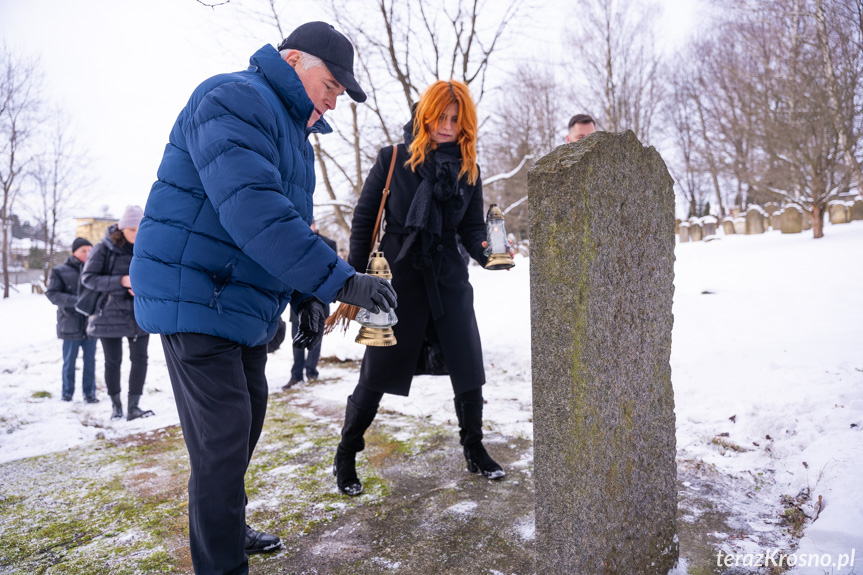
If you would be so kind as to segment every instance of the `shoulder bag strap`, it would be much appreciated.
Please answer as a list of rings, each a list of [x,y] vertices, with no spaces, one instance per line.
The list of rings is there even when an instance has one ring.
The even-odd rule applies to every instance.
[[[383,234],[382,224],[385,205],[387,198],[390,193],[390,186],[392,177],[396,163],[397,153],[397,149],[396,145],[393,145],[393,154],[386,181],[383,191],[382,198],[375,224],[375,231],[372,239],[370,253],[375,251]]]

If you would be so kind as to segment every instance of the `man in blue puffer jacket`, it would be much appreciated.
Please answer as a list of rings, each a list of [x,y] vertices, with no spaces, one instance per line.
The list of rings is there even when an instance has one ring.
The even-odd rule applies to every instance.
[[[386,281],[356,272],[311,231],[315,156],[308,135],[333,131],[322,117],[345,91],[358,103],[367,99],[353,75],[353,46],[329,24],[314,21],[299,27],[275,49],[268,44],[256,52],[247,71],[214,76],[198,86],[173,126],[138,232],[130,273],[138,324],[148,332],[160,334],[190,459],[189,508],[191,558],[198,574],[248,573],[247,554],[273,551],[281,545],[278,537],[251,529],[245,522],[244,474],[262,429],[267,402],[266,345],[277,329],[277,321],[290,302],[301,324],[293,345],[313,348],[323,335],[324,305],[337,300],[374,310],[396,307],[395,293]]]

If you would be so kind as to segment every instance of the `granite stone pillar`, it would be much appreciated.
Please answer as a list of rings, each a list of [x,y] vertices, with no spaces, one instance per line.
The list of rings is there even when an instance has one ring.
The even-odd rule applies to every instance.
[[[531,245],[531,309],[537,550],[537,574],[666,574],[677,562],[676,509],[675,417],[670,365],[674,263],[675,202],[671,178],[662,159],[653,147],[644,147],[630,130],[622,134],[597,132],[576,143],[561,146],[537,162],[528,175]]]

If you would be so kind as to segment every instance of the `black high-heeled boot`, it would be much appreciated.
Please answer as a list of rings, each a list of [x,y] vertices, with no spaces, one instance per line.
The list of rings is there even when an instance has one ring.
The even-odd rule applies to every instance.
[[[342,432],[342,438],[335,455],[333,473],[336,478],[339,490],[346,495],[353,496],[360,495],[363,491],[363,487],[357,475],[355,467],[355,460],[356,454],[364,449],[365,445],[363,435],[374,419],[377,409],[364,409],[355,404],[350,395],[347,400],[345,415],[345,422]]]
[[[501,479],[506,475],[504,470],[491,458],[482,444],[483,433],[482,428],[482,420],[483,402],[468,402],[453,400],[460,428],[460,441],[466,461],[468,471],[474,473],[479,472],[489,479]]]

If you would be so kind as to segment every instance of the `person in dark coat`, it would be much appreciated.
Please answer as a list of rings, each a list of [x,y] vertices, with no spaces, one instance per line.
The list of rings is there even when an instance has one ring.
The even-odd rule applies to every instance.
[[[54,267],[50,274],[46,296],[57,308],[57,335],[63,342],[62,401],[71,401],[74,393],[75,381],[75,367],[79,349],[83,352],[82,392],[87,403],[97,403],[95,384],[95,362],[96,340],[87,336],[87,317],[76,311],[75,306],[77,300],[81,271],[93,244],[83,238],[76,238],[72,245],[72,254],[64,264]]]
[[[339,491],[352,496],[363,492],[355,468],[355,454],[364,448],[363,434],[372,422],[384,393],[408,396],[424,340],[439,342],[455,393],[454,404],[460,430],[461,442],[469,470],[497,480],[506,474],[482,447],[482,387],[485,381],[481,343],[473,305],[473,289],[469,282],[467,265],[459,251],[459,239],[473,259],[484,265],[487,261],[481,180],[476,158],[477,113],[466,84],[454,81],[438,81],[428,88],[416,106],[413,120],[405,126],[405,142],[396,147],[397,158],[385,211],[386,230],[379,246],[392,269],[392,283],[399,298],[398,321],[393,328],[396,346],[366,348],[358,384],[347,400],[344,427],[333,465]],[[366,268],[377,215],[393,153],[393,147],[382,148],[366,180],[353,216],[348,262],[358,271]]]
[[[123,352],[122,338],[128,339],[131,364],[129,377],[127,421],[153,415],[152,410],[142,410],[139,406],[148,368],[148,350],[149,334],[138,325],[135,318],[134,293],[131,288],[129,269],[138,227],[143,214],[142,207],[130,205],[125,210],[118,223],[109,227],[104,237],[93,249],[84,266],[81,281],[84,286],[102,294],[97,301],[96,310],[89,318],[87,336],[100,339],[105,361],[105,381],[112,404],[112,419],[123,418],[120,381]]]
[[[289,303],[301,321],[293,346],[314,347],[324,334],[324,306],[337,298],[346,303],[391,309],[396,303],[395,293],[386,281],[356,272],[311,231],[315,177],[314,151],[308,137],[333,132],[324,117],[344,92],[359,103],[367,99],[353,75],[353,48],[348,39],[325,22],[309,22],[298,27],[276,48],[267,44],[253,54],[247,70],[213,76],[197,86],[175,122],[145,208],[132,265],[136,317],[143,328],[160,334],[190,461],[189,500],[189,537],[192,562],[196,573],[241,575],[248,573],[248,554],[271,552],[282,546],[278,536],[257,531],[246,524],[244,477],[262,430],[268,401],[267,344],[277,332],[279,319]]]
[[[316,380],[318,376],[317,364],[320,356],[321,348],[321,341],[316,346],[307,350],[301,347],[293,346],[293,362],[290,380],[281,388],[284,390],[290,389],[303,381],[303,371],[310,382]],[[336,253],[338,253],[337,243],[330,238],[319,233],[316,227],[316,223],[312,222],[311,229],[326,245]],[[292,309],[290,316],[291,324],[292,338],[296,338],[299,330],[299,319]],[[325,306],[325,315],[329,316],[329,305]]]

